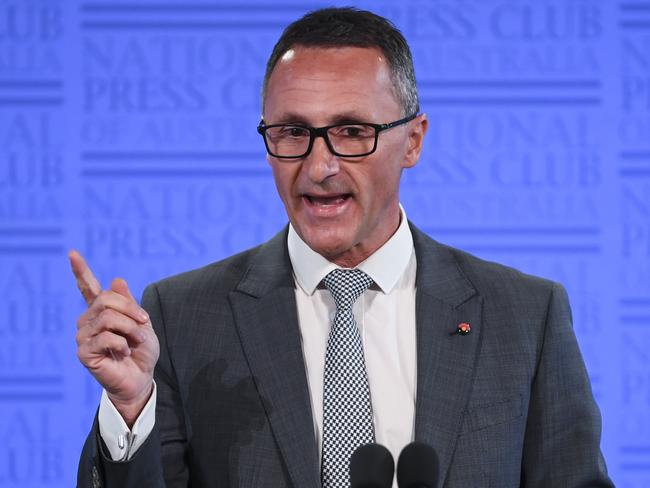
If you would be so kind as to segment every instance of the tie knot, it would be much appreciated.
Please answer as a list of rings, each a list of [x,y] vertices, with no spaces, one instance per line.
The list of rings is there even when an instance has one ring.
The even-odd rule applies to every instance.
[[[335,269],[329,273],[324,279],[324,283],[332,295],[336,303],[337,309],[350,308],[359,297],[374,281],[365,273],[358,269]]]

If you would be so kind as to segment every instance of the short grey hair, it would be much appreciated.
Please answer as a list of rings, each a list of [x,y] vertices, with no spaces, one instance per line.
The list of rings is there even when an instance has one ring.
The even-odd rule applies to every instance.
[[[415,115],[419,110],[419,101],[411,51],[406,40],[399,30],[388,20],[371,12],[350,7],[343,8],[326,8],[313,11],[287,26],[280,38],[275,45],[266,66],[262,90],[262,102],[264,103],[271,74],[280,58],[290,49],[297,46],[308,47],[358,47],[377,48],[382,51],[387,60],[393,85],[393,94],[402,108],[403,116]]]

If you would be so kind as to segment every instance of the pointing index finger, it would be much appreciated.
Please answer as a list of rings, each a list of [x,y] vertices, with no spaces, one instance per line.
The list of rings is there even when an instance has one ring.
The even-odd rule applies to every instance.
[[[71,250],[68,254],[73,274],[74,274],[77,282],[77,285],[87,304],[90,305],[101,292],[101,286],[83,257],[75,250]]]

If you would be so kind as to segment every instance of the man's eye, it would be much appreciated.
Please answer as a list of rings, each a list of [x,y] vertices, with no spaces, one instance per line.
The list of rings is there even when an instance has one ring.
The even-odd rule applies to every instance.
[[[309,135],[309,131],[302,127],[291,126],[283,127],[282,133],[281,133],[283,137],[293,137],[291,138],[308,137]]]
[[[347,125],[345,126],[341,126],[336,128],[335,135],[341,137],[356,138],[369,137],[371,130],[369,127],[360,125]]]

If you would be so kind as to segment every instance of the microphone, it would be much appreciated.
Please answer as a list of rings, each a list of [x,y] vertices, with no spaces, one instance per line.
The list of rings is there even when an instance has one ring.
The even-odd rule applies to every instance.
[[[437,483],[439,467],[438,457],[434,449],[429,445],[419,442],[412,442],[403,449],[398,459],[397,472],[397,479],[399,488],[435,488]]]
[[[370,443],[359,446],[352,455],[350,461],[350,474],[351,488],[391,488],[394,474],[394,460],[389,450],[384,446],[374,443]]]

